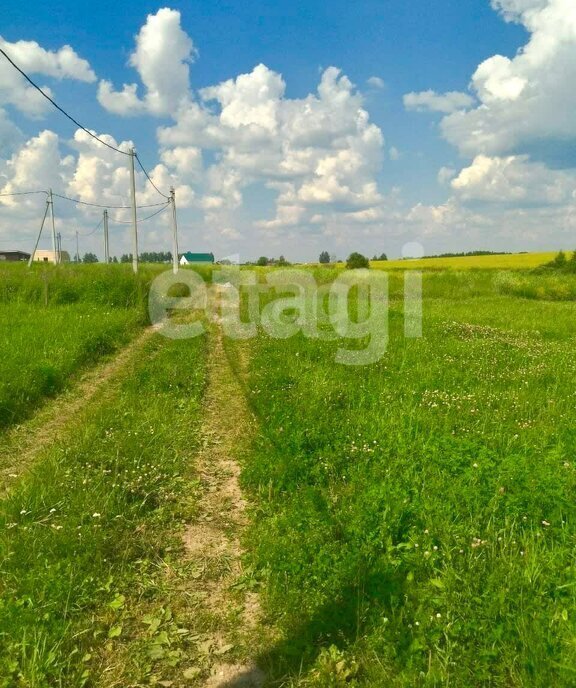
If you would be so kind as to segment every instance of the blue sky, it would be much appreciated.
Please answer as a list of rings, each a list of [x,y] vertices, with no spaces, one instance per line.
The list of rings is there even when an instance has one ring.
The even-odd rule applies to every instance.
[[[177,186],[184,248],[214,250],[219,256],[239,252],[246,258],[281,253],[295,260],[313,259],[322,248],[341,255],[351,250],[399,254],[405,241],[421,241],[427,253],[470,249],[518,250],[560,247],[570,240],[574,133],[566,122],[572,102],[568,56],[576,56],[575,9],[565,0],[451,0],[400,2],[257,2],[169,3],[170,13],[158,14],[163,6],[149,2],[112,3],[107,0],[90,8],[78,3],[14,3],[3,9],[0,34],[7,52],[18,55],[38,82],[50,88],[57,101],[93,130],[121,141],[132,140],[156,181]],[[7,66],[0,63],[0,111],[4,112],[5,137],[0,126],[0,191],[15,191],[17,182],[46,182],[21,168],[31,156],[53,155],[60,172],[52,183],[63,193],[86,199],[98,188],[105,203],[125,192],[121,175],[109,160],[104,176],[89,180],[86,174],[98,153],[81,140],[70,143],[76,128],[57,113],[44,109],[30,113],[13,94],[17,84],[1,82]],[[317,132],[302,145],[301,114],[329,66],[342,70],[326,87],[331,93],[313,106],[333,123],[332,141]],[[0,204],[0,236],[3,248],[10,239],[15,216],[32,225],[36,207]],[[184,63],[189,67],[186,105],[160,91]],[[61,232],[71,237],[73,226],[88,231],[94,218],[74,207],[61,210]],[[56,56],[65,44],[89,65],[46,67],[37,50]],[[142,226],[144,248],[161,249],[166,233],[163,217],[149,230]],[[120,94],[124,84],[137,84],[137,99],[127,108]],[[569,34],[546,52],[538,46],[558,33],[557,26]],[[191,133],[189,115],[200,110],[207,121]],[[146,93],[156,88],[156,78],[163,105],[148,105]],[[184,52],[170,65],[170,47],[175,40]],[[350,94],[340,120],[338,88]],[[109,98],[99,96],[102,80],[111,81]],[[215,144],[210,130],[220,127],[223,144]],[[129,247],[119,230],[116,253]],[[35,41],[39,48],[15,48],[19,41]],[[138,44],[138,66],[128,64]],[[239,86],[239,75],[251,75],[244,88]],[[557,111],[549,123],[546,102]],[[153,199],[141,183],[142,201]],[[98,250],[97,237],[83,243]],[[57,136],[35,140],[45,130]],[[530,61],[517,51],[528,46]],[[354,124],[365,112],[369,123]],[[148,39],[136,39],[148,25]],[[158,128],[174,130],[162,139]],[[269,100],[262,99],[258,87],[269,93]],[[202,163],[190,161],[198,150]],[[269,123],[272,110],[279,124]],[[267,71],[253,71],[261,63]]]

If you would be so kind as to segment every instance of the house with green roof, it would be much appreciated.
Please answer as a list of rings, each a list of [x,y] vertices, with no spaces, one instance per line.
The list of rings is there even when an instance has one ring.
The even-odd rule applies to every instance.
[[[198,253],[186,252],[180,255],[180,265],[196,264],[198,263],[205,264],[209,263],[210,264],[214,264],[214,255],[211,253]]]

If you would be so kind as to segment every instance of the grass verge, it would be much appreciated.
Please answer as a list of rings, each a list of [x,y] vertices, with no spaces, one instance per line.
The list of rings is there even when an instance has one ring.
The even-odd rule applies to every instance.
[[[144,601],[153,606],[158,592],[158,578],[163,575],[179,539],[178,525],[193,506],[193,481],[190,464],[196,450],[200,403],[204,382],[204,339],[171,343],[157,336],[148,342],[138,361],[121,382],[117,393],[104,404],[94,401],[66,439],[45,449],[32,469],[0,504],[0,686],[33,688],[81,686],[105,682],[106,673],[113,673],[115,647],[128,640],[132,608]],[[167,629],[171,622],[170,612],[164,608],[155,615],[138,621],[147,625],[151,641],[138,670],[145,677],[171,641]],[[172,664],[179,664],[179,656],[171,655]]]

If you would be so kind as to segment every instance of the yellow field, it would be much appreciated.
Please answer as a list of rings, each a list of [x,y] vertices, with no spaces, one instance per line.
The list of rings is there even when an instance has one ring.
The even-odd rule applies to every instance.
[[[540,266],[552,260],[558,252],[546,252],[544,253],[535,253],[504,255],[495,255],[464,257],[417,259],[378,261],[370,261],[371,267],[383,269],[455,269],[459,270],[474,269],[528,269]]]

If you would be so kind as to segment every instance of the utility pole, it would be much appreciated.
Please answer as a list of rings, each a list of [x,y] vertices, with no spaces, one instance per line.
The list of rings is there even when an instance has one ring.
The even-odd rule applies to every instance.
[[[106,208],[103,212],[104,241],[104,247],[105,263],[109,264],[110,260],[109,251],[109,245],[108,222],[108,211]]]
[[[49,191],[49,200],[51,211],[52,233],[52,245],[54,257],[54,260],[56,264],[58,263],[57,244],[55,228],[55,224],[54,209],[52,188]]]
[[[177,274],[179,267],[179,257],[178,238],[177,217],[176,210],[175,191],[174,187],[170,187],[170,199],[172,207],[172,215],[173,237],[173,246],[172,250],[173,254],[173,273]]]
[[[50,202],[48,198],[46,200],[46,206],[44,214],[38,235],[33,252],[32,253],[28,262],[28,268],[30,268],[34,260],[35,254],[37,250],[42,233],[44,226],[48,213],[50,206]]]
[[[79,233],[77,229],[76,232],[76,262],[79,263],[80,263],[79,244]]]
[[[132,263],[134,272],[138,273],[138,245],[137,222],[136,193],[135,182],[135,165],[134,161],[135,157],[135,150],[133,147],[130,152],[130,169],[131,189],[132,211],[133,243],[132,241],[133,249],[133,259]]]
[[[61,234],[59,231],[57,234],[57,255],[58,263],[62,263],[62,251],[61,238]]]

